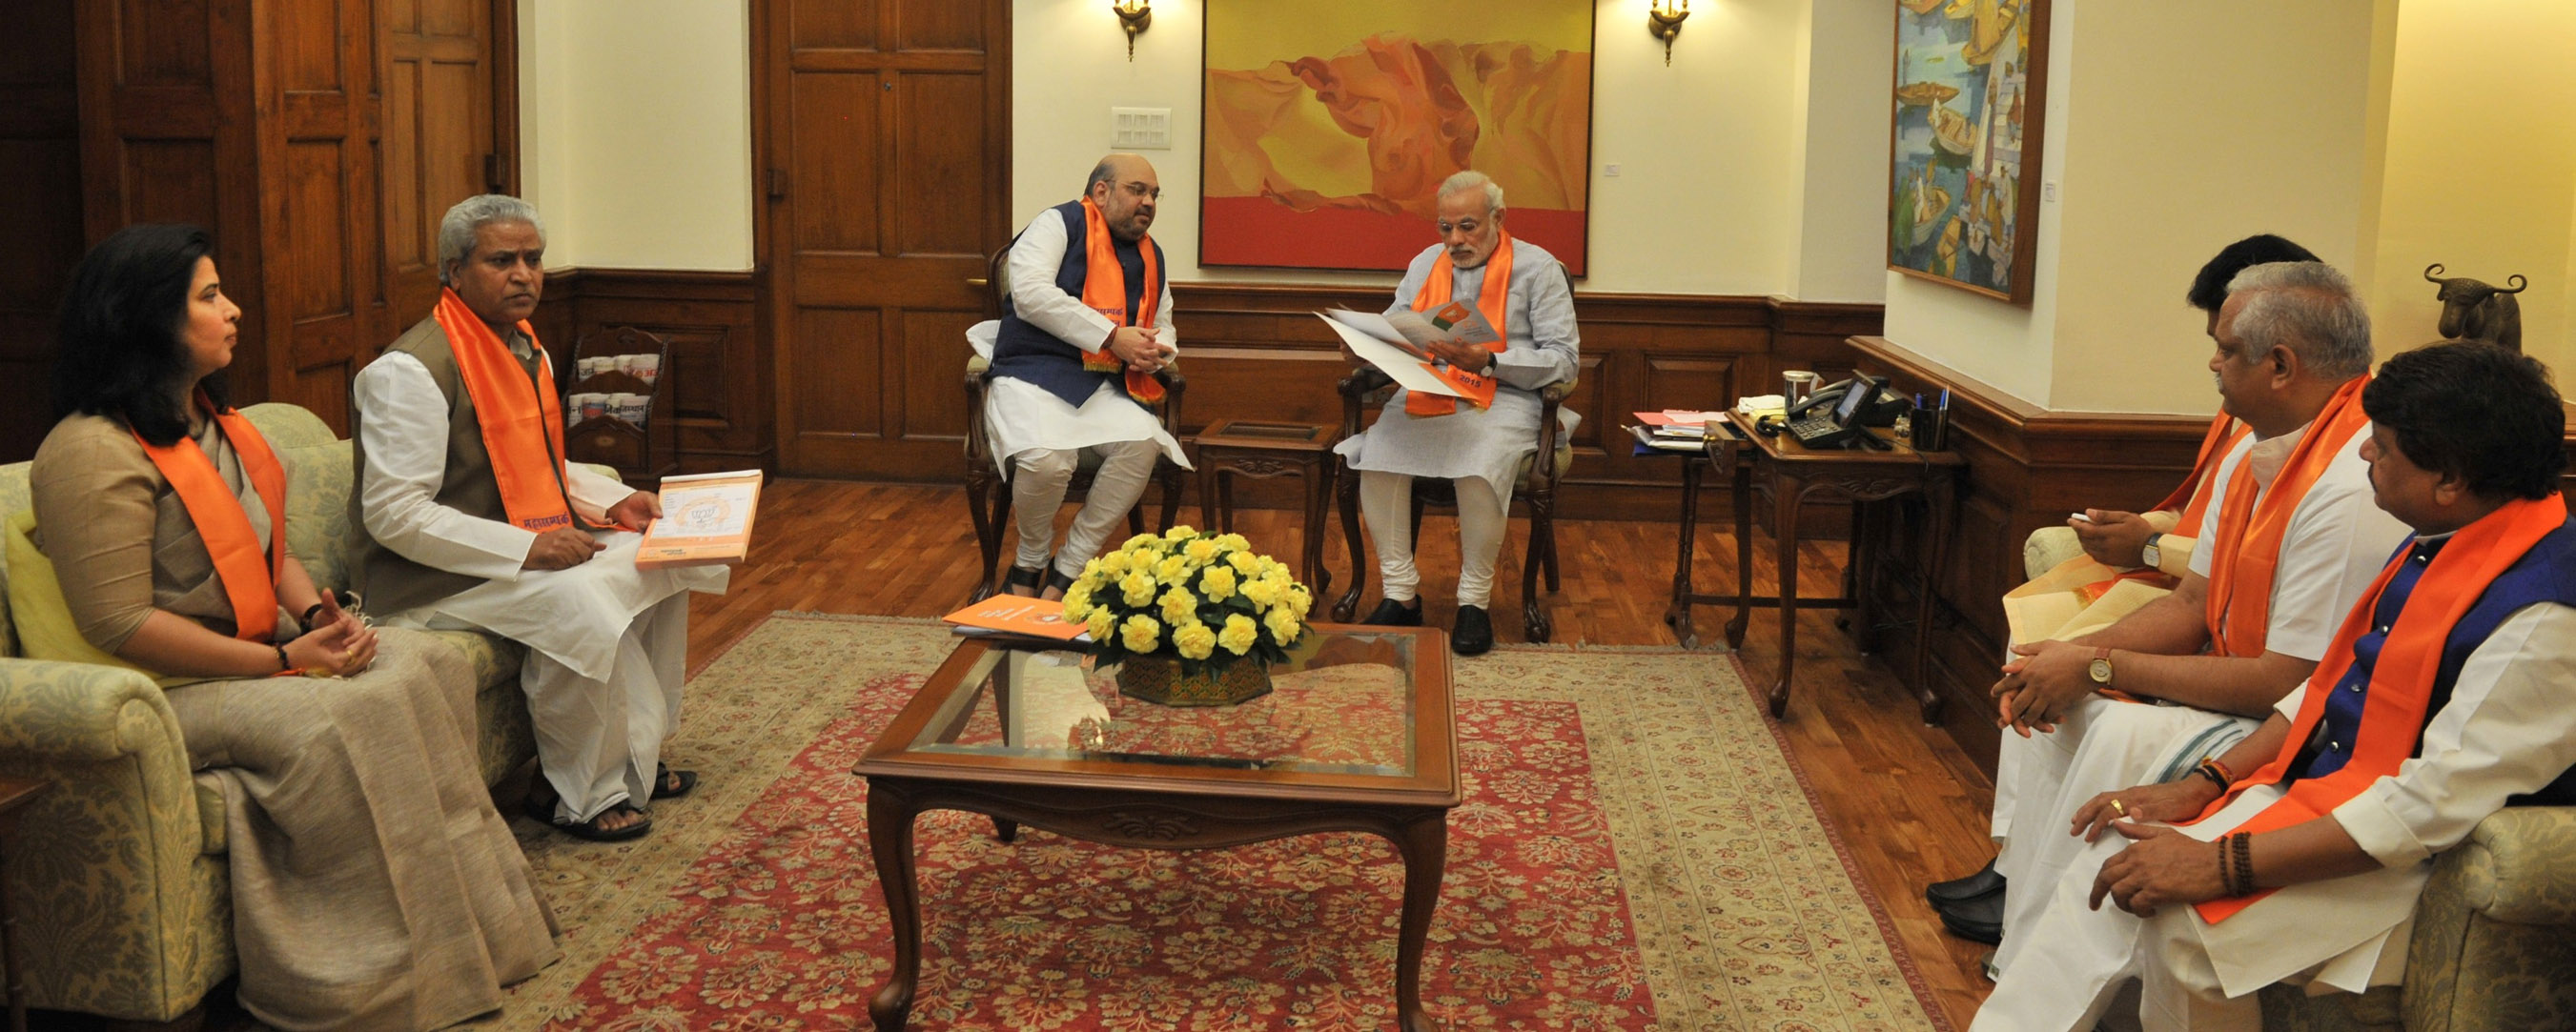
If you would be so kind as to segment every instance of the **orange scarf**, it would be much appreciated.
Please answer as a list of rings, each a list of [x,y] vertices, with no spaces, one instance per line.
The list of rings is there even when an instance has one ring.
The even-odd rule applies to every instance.
[[[2413,753],[2423,728],[2436,674],[2454,625],[2477,603],[2490,584],[2569,517],[2564,499],[2555,494],[2542,500],[2517,499],[2460,530],[2423,570],[2382,646],[2373,669],[2353,752],[2342,768],[2322,776],[2297,780],[2285,794],[2234,830],[2251,834],[2286,828],[2326,815],[2382,777],[2392,776]],[[2355,644],[2372,622],[2381,594],[2412,550],[2398,552],[2346,619],[2313,676],[2280,753],[2212,802],[2195,821],[2217,813],[2248,786],[2279,784],[2323,719],[2328,699],[2350,669]],[[2264,890],[2247,897],[2213,900],[2196,906],[2203,918],[2214,923],[2244,909],[2273,890]]]
[[[1083,303],[1122,328],[1131,325],[1154,330],[1161,291],[1156,249],[1148,234],[1138,240],[1144,282],[1138,319],[1129,321],[1123,268],[1117,257],[1114,239],[1098,206],[1087,195],[1081,201],[1085,217],[1086,270],[1082,294]],[[1084,351],[1083,368],[1090,372],[1122,373],[1128,395],[1140,402],[1158,402],[1165,394],[1162,384],[1150,374],[1135,372],[1105,346],[1096,351]]]
[[[562,479],[563,426],[556,387],[547,355],[524,319],[516,325],[528,338],[537,358],[534,383],[507,346],[451,289],[443,289],[434,317],[447,336],[463,385],[475,406],[477,420],[509,523],[536,532],[577,525]]]
[[[214,462],[192,438],[183,435],[171,446],[155,446],[136,433],[137,440],[173,489],[206,546],[235,615],[237,640],[269,642],[278,628],[276,583],[284,571],[286,530],[283,506],[286,488],[285,470],[252,423],[235,411],[218,412],[201,392],[196,401],[209,412],[237,455],[270,520],[270,544],[263,557],[256,532],[237,494],[226,484]]]
[[[1490,353],[1501,354],[1508,346],[1508,297],[1513,258],[1512,236],[1498,227],[1496,249],[1484,266],[1485,272],[1475,307],[1493,327],[1498,339],[1483,345]],[[1443,248],[1410,306],[1416,311],[1431,311],[1451,305],[1455,270],[1450,252]],[[1458,398],[1407,392],[1405,411],[1410,417],[1427,418],[1456,413]]]
[[[2293,516],[2303,496],[2369,421],[2359,401],[2367,375],[2345,382],[2314,419],[2268,490],[2259,490],[2254,482],[2251,458],[2239,464],[2229,482],[2213,545],[2205,618],[2214,655],[2252,658],[2264,654],[2278,554]]]
[[[2177,537],[2194,538],[2199,537],[2210,492],[2203,489],[2209,478],[2209,474],[2250,430],[2223,411],[2213,419],[2201,445],[2194,466],[2184,481],[2151,511],[2178,511],[2180,519],[2171,533]]]

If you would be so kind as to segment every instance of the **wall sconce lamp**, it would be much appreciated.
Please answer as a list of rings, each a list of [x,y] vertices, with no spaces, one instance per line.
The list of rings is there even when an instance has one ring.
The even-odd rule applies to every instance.
[[[1135,38],[1148,27],[1151,21],[1150,0],[1112,0],[1110,7],[1120,20],[1127,37],[1129,61],[1133,62]]]
[[[1654,0],[1648,12],[1650,33],[1663,41],[1666,49],[1666,63],[1669,68],[1671,60],[1671,47],[1680,30],[1681,24],[1689,15],[1688,0]]]

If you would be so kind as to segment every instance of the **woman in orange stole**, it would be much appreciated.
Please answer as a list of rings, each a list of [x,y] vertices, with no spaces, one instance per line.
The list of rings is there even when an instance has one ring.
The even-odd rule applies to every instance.
[[[500,1007],[499,988],[556,959],[551,918],[532,891],[526,861],[477,776],[472,672],[462,654],[426,635],[370,628],[316,586],[287,547],[285,469],[252,425],[227,405],[220,371],[231,362],[240,310],[222,294],[206,233],[193,227],[134,225],[104,240],[76,269],[64,304],[54,400],[64,417],[43,442],[31,468],[36,543],[52,562],[80,640],[158,678],[196,767],[223,792],[241,1005],[267,1025],[281,1029],[442,1027]],[[31,656],[107,661],[78,642],[30,643]]]

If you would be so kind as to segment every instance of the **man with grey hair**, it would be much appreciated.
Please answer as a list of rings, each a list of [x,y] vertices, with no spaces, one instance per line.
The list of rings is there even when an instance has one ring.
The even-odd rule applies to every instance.
[[[1147,235],[1161,193],[1153,166],[1135,154],[1110,154],[1092,168],[1083,196],[1040,213],[1013,242],[1006,266],[1008,292],[992,358],[993,378],[984,411],[995,462],[1010,479],[1017,532],[1016,554],[1006,587],[1014,593],[1058,598],[1099,550],[1117,522],[1141,497],[1159,453],[1187,468],[1187,456],[1146,405],[1162,399],[1163,386],[1152,376],[1176,357],[1171,295],[1160,247]],[[1055,520],[1081,455],[1086,449],[1102,456],[1091,489],[1050,563],[1049,554]]]
[[[1484,344],[1436,343],[1429,348],[1441,362],[1497,380],[1495,397],[1487,409],[1456,398],[1411,395],[1399,388],[1375,424],[1336,448],[1359,474],[1362,514],[1377,546],[1384,600],[1365,620],[1370,624],[1419,625],[1422,620],[1412,536],[1411,490],[1415,477],[1449,478],[1455,485],[1462,561],[1451,646],[1460,655],[1480,655],[1493,645],[1489,606],[1494,569],[1507,527],[1508,504],[1523,461],[1533,461],[1541,408],[1538,390],[1576,376],[1579,340],[1568,280],[1559,262],[1543,248],[1513,238],[1506,230],[1503,189],[1484,173],[1468,170],[1450,176],[1437,191],[1437,227],[1442,239],[1416,256],[1396,289],[1390,311],[1431,311],[1461,300],[1471,302],[1503,339]],[[1569,431],[1575,414],[1561,411]]]
[[[2318,665],[2344,615],[2368,587],[2409,529],[2375,504],[2363,449],[2371,425],[2359,402],[2372,358],[2368,313],[2348,279],[2322,262],[2282,262],[2252,266],[2237,275],[2217,316],[2211,362],[2223,408],[2252,430],[2213,471],[2215,486],[2207,508],[2212,525],[2178,588],[2099,631],[2070,640],[2020,644],[1994,689],[1998,725],[2017,732],[2002,738],[1997,794],[2015,807],[1995,867],[2006,879],[2002,941],[1994,965],[2006,971],[2033,942],[2023,931],[2039,918],[2060,875],[2084,846],[2068,829],[2077,810],[2099,792],[2183,776],[2243,738]],[[2228,781],[2247,772],[2208,768],[2200,776]]]
[[[400,336],[353,381],[354,519],[366,537],[351,577],[380,621],[400,627],[483,630],[526,646],[520,679],[532,716],[545,787],[531,793],[532,814],[578,838],[629,839],[650,830],[643,801],[683,795],[695,785],[694,772],[667,770],[658,752],[677,724],[686,646],[687,591],[723,591],[728,573],[722,566],[639,570],[634,561],[641,530],[660,513],[656,497],[562,460],[564,421],[549,359],[528,324],[542,293],[544,237],[535,209],[515,197],[483,194],[456,204],[442,219],[439,236],[440,300],[431,314]]]

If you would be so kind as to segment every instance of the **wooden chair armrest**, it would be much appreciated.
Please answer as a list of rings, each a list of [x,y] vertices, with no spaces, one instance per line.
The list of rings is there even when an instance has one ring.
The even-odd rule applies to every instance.
[[[964,446],[970,469],[978,462],[990,463],[990,446],[984,417],[984,409],[988,399],[989,381],[993,374],[989,366],[981,369],[969,368],[964,374],[964,389],[968,403]]]
[[[1186,377],[1175,368],[1168,366],[1154,372],[1154,378],[1164,386],[1166,394],[1161,413],[1166,432],[1171,434],[1177,439],[1181,434],[1183,403],[1187,387]]]

